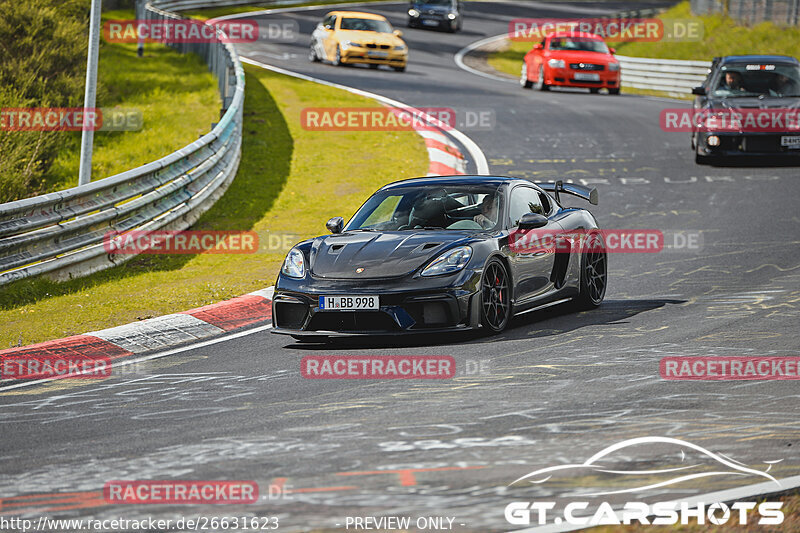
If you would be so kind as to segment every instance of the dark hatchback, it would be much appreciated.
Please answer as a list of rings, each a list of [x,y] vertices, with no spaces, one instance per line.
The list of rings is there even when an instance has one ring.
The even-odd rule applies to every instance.
[[[461,30],[463,26],[463,7],[460,0],[430,0],[416,1],[410,3],[408,11],[408,27],[442,29],[452,32],[456,32]]]
[[[800,156],[800,129],[789,127],[800,105],[800,63],[796,58],[785,56],[757,55],[719,57],[714,59],[709,73],[703,84],[692,91],[696,96],[693,107],[697,117],[701,117],[692,134],[692,144],[698,164],[722,163],[747,157],[774,158],[792,158]],[[731,116],[751,118],[754,127],[747,127],[747,119],[736,122],[726,121]],[[770,127],[769,118],[783,114],[777,122],[779,128]]]

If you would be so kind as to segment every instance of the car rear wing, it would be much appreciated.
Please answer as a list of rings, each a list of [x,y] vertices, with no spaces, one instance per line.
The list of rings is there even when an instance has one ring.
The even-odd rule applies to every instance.
[[[561,192],[579,197],[590,202],[593,205],[598,205],[598,190],[594,187],[588,187],[571,183],[565,183],[560,180],[555,182],[537,183],[537,185],[546,191],[553,192],[558,203],[560,204],[559,192]]]

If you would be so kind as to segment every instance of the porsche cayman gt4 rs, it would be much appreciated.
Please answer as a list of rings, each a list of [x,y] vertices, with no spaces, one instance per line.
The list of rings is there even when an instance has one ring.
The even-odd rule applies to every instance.
[[[571,194],[597,204],[597,190],[562,182],[539,184],[516,178],[479,176],[448,176],[411,179],[386,185],[370,197],[346,225],[340,216],[326,223],[331,234],[298,243],[287,255],[276,282],[273,303],[273,332],[312,340],[333,336],[383,335],[480,329],[496,334],[506,328],[512,316],[568,301],[583,309],[599,306],[605,294],[607,274],[607,255],[598,224],[589,210],[562,206],[559,194]],[[563,242],[528,247],[530,234],[544,232]],[[568,236],[577,232],[597,238],[595,247],[573,246]]]

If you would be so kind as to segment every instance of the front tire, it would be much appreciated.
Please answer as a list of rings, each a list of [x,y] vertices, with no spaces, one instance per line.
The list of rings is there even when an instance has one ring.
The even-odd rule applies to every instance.
[[[543,91],[547,91],[551,88],[546,84],[544,80],[545,78],[545,74],[543,65],[540,65],[538,73],[538,77],[536,82],[534,86],[536,90]]]
[[[589,90],[591,94],[598,94],[600,90],[599,88],[590,88]]]
[[[523,62],[520,79],[520,83],[521,87],[525,89],[529,89],[533,87],[533,83],[528,77],[527,67],[527,63]]]
[[[604,299],[607,283],[607,252],[601,233],[592,233],[587,239],[584,245],[588,250],[581,253],[580,293],[573,302],[578,310],[588,310],[598,307]]]
[[[393,67],[394,70],[398,72],[405,72],[406,68],[406,66],[401,66],[403,67]]]
[[[316,49],[314,43],[311,43],[309,53],[309,60],[312,62],[320,62],[321,60],[317,54]]]
[[[485,267],[481,282],[481,323],[486,330],[493,334],[502,332],[507,326],[511,316],[510,286],[508,273],[503,263],[497,259],[491,259]]]
[[[616,87],[618,88],[612,88],[608,89],[609,93],[609,95],[619,95],[620,93],[620,88]]]

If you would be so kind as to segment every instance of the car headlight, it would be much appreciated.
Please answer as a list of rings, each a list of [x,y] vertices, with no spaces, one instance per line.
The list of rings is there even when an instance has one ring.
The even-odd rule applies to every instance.
[[[302,252],[295,248],[290,250],[285,259],[281,272],[285,275],[292,278],[303,278],[305,275],[305,258]]]
[[[420,12],[417,10],[412,8],[411,10],[410,8],[408,12],[409,16],[416,18],[420,15]]]
[[[463,269],[469,261],[472,255],[472,249],[468,246],[460,246],[443,253],[426,267],[425,267],[421,273],[422,276],[432,276],[455,273]]]
[[[342,44],[342,49],[346,49],[350,47],[359,47],[363,46],[360,43],[351,41],[343,41]]]
[[[548,60],[548,65],[552,68],[565,68],[565,64],[564,60],[555,59],[552,59]]]
[[[399,46],[394,46],[394,51],[402,51],[406,49],[407,48],[403,45],[397,45]]]
[[[619,63],[615,62],[616,63],[609,63],[608,66],[609,71],[619,71],[620,67]]]
[[[453,13],[449,13],[447,16],[447,18],[451,20],[455,20],[457,17],[457,15]]]

